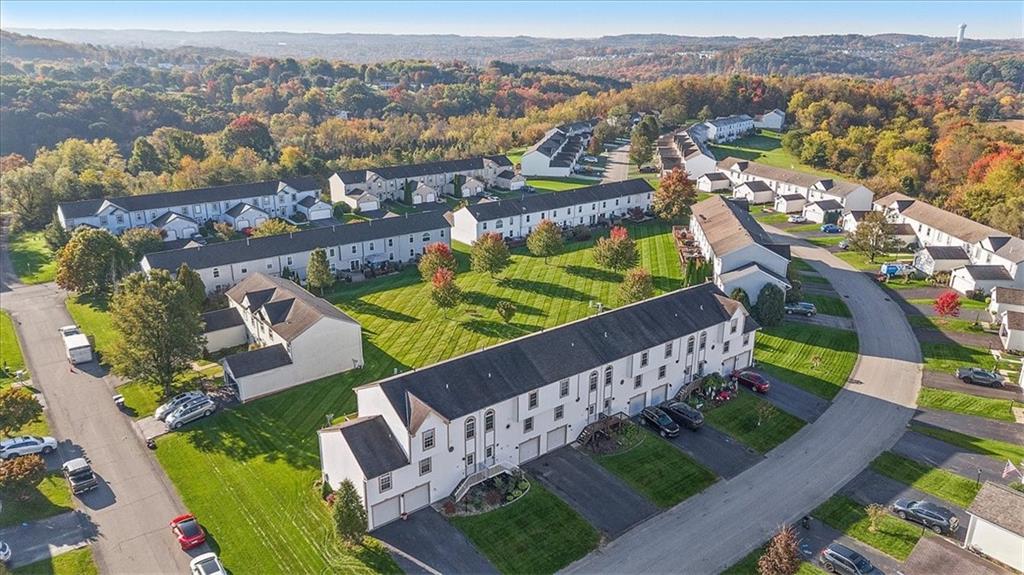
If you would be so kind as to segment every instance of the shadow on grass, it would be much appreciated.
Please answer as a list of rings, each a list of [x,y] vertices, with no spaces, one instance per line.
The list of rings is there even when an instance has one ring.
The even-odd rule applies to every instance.
[[[614,272],[591,267],[576,265],[568,265],[563,268],[568,274],[589,279],[596,281],[617,283],[623,280],[622,274]]]
[[[501,281],[502,287],[535,293],[554,298],[579,301],[589,301],[591,296],[578,290],[558,284],[518,278],[507,278]]]
[[[21,523],[49,517],[72,510],[70,497],[61,497],[62,493],[67,491],[64,478],[59,472],[50,472],[34,486],[17,493],[5,493],[3,509],[0,515],[0,528],[16,525]],[[63,503],[67,498],[67,505]],[[55,504],[54,499],[58,500]]]
[[[511,339],[525,335],[538,329],[525,324],[511,323],[505,323],[496,321],[479,319],[474,319],[461,322],[462,327],[475,333],[489,337],[498,338],[505,340]]]
[[[414,323],[420,320],[418,318],[393,310],[389,309],[363,299],[354,299],[349,301],[341,302],[342,306],[355,313],[374,316],[386,320],[407,323]]]
[[[510,298],[505,298],[477,291],[465,291],[463,297],[465,303],[471,305],[480,307],[486,310],[493,310],[499,301],[512,301]],[[542,309],[519,302],[513,302],[516,307],[516,314],[520,314],[532,316],[539,316],[544,315]]]

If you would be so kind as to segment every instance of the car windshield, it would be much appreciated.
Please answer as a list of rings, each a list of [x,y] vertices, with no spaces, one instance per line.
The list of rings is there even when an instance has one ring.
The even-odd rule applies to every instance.
[[[194,537],[200,534],[200,531],[198,523],[195,519],[189,519],[178,523],[178,527],[181,533],[186,537]]]
[[[83,480],[88,479],[92,476],[92,472],[90,468],[84,467],[85,468],[80,468],[69,470],[69,477],[73,480]]]
[[[198,566],[201,572],[208,575],[218,573],[219,571],[216,559],[210,558],[200,562]]]
[[[868,560],[862,556],[856,554],[852,559],[857,569],[861,573],[866,573],[870,572],[873,568],[872,564]]]
[[[657,415],[657,420],[659,424],[664,425],[671,425],[672,421],[666,414],[662,413]]]

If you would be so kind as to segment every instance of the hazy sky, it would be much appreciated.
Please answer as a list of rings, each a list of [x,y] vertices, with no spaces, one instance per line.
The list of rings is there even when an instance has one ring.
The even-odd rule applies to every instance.
[[[736,2],[724,0],[709,2],[604,2],[589,0],[574,2],[443,2],[213,2],[53,2],[0,0],[0,26],[14,28],[132,28],[197,31],[219,30],[315,32],[350,32],[416,34],[435,33],[492,36],[590,37],[635,33],[660,33],[702,36],[725,35],[769,37],[792,35],[899,32],[953,37],[959,24],[966,23],[968,38],[1020,38],[1024,33],[1024,2],[1018,0],[1003,2],[883,2],[879,1],[839,2],[802,1],[794,2]]]

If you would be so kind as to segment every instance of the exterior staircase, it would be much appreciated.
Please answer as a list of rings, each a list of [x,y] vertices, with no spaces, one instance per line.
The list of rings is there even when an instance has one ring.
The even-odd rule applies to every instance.
[[[471,488],[487,480],[503,473],[514,475],[516,467],[501,463],[497,463],[467,476],[458,484],[452,495],[453,500],[457,502],[461,500]]]

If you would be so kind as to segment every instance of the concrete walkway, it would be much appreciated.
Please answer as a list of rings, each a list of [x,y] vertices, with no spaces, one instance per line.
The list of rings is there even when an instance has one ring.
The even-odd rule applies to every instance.
[[[14,568],[49,559],[64,553],[89,544],[97,535],[96,527],[85,514],[77,511],[69,511],[52,517],[0,529],[0,540],[8,544],[12,551],[12,558],[9,567]]]

